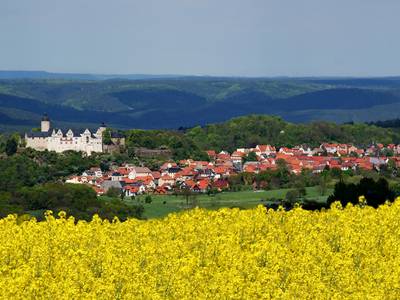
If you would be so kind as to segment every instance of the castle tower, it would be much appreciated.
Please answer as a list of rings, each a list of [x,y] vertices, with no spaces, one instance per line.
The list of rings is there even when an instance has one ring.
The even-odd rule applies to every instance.
[[[41,123],[41,132],[48,132],[50,129],[50,120],[47,114],[45,113],[42,118]]]
[[[107,128],[104,122],[103,122],[98,129],[96,133],[96,135],[99,135],[97,136],[102,137],[103,132],[106,131]]]

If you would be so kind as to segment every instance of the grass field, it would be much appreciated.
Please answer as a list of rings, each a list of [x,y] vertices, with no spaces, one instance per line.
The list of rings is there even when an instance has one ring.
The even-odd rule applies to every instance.
[[[142,202],[145,208],[144,217],[149,218],[158,218],[163,217],[173,212],[177,212],[189,208],[187,207],[197,206],[209,209],[218,209],[224,207],[238,207],[246,209],[255,207],[260,204],[269,203],[267,202],[274,198],[284,198],[289,189],[276,189],[278,190],[260,191],[223,192],[214,196],[209,196],[205,194],[198,194],[195,198],[189,199],[190,205],[187,205],[186,200],[183,196],[165,195],[152,195],[152,203],[144,203],[145,196],[143,195],[138,197],[134,200],[124,200],[129,204],[134,204],[138,202]],[[306,188],[307,193],[305,198],[325,202],[328,195],[333,191],[328,190],[325,196],[320,195],[317,187]]]

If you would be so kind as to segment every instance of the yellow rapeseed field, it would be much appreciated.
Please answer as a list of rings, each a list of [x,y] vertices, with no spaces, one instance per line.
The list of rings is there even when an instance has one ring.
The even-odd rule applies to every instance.
[[[336,203],[331,209],[321,212],[312,212],[297,208],[289,212],[267,210],[261,206],[252,210],[222,209],[218,211],[195,210],[170,215],[163,220],[110,222],[95,217],[92,222],[77,222],[61,214],[55,218],[49,213],[45,222],[30,221],[22,222],[13,215],[0,220],[0,298],[6,299],[272,299],[400,299],[400,200],[392,204],[387,204],[377,209],[360,206],[349,206],[343,209]]]

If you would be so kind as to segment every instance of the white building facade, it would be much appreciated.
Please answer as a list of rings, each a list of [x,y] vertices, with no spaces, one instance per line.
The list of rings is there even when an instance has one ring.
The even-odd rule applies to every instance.
[[[106,129],[105,125],[103,124],[99,127],[97,131],[93,133],[88,129],[81,133],[77,133],[70,129],[63,133],[61,129],[52,129],[49,118],[45,115],[42,119],[41,124],[41,132],[36,132],[26,133],[25,135],[26,147],[32,148],[39,151],[43,151],[45,150],[58,152],[59,153],[70,150],[75,151],[80,151],[89,155],[95,152],[103,152],[103,133]]]

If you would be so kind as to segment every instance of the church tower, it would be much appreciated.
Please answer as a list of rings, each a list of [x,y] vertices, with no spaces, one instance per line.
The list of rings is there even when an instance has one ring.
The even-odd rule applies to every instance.
[[[42,118],[41,123],[41,132],[49,132],[50,128],[50,120],[47,114],[45,113]]]

